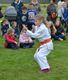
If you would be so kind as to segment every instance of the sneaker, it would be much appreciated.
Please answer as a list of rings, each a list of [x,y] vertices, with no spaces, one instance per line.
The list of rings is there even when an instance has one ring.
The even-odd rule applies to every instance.
[[[42,72],[46,73],[50,71],[50,69],[48,68],[41,70]]]

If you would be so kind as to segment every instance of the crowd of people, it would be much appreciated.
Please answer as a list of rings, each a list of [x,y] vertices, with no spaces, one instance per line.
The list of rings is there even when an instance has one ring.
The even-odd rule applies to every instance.
[[[46,58],[49,53],[53,50],[53,46],[52,39],[54,40],[58,40],[61,41],[66,40],[66,35],[68,32],[68,1],[64,0],[60,0],[56,5],[56,0],[51,0],[47,7],[47,16],[43,17],[43,15],[39,13],[42,11],[40,6],[40,2],[39,4],[38,0],[31,0],[31,1],[28,5],[28,7],[26,7],[20,0],[16,0],[10,5],[12,6],[9,6],[7,10],[6,15],[2,15],[1,8],[0,11],[1,16],[0,18],[4,17],[4,19],[1,23],[1,29],[2,35],[4,38],[5,42],[4,47],[7,48],[15,49],[22,48],[32,48],[35,43],[36,40],[38,39],[40,43],[40,47],[37,50],[34,56],[35,59],[38,63],[41,69],[41,71],[46,72],[48,72],[50,69],[50,67],[47,61],[47,58]],[[17,38],[17,42],[16,40]]]

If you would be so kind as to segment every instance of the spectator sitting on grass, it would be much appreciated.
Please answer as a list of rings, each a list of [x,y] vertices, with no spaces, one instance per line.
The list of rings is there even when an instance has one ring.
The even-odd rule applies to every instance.
[[[14,30],[11,28],[10,27],[5,35],[4,34],[5,42],[4,47],[7,48],[13,49],[17,49],[18,47],[18,45],[14,35]]]
[[[32,48],[34,43],[33,44],[33,40],[30,38],[32,37],[30,37],[26,34],[26,30],[24,29],[22,29],[20,35],[19,39],[19,43],[21,48]]]
[[[56,30],[57,30],[54,36],[52,37],[56,40],[58,40],[62,41],[66,39],[65,36],[65,31],[61,24],[60,20],[57,20],[55,24]]]
[[[10,25],[7,19],[4,19],[1,24],[1,28],[2,34],[3,37],[6,32],[7,34],[7,31],[10,26]]]
[[[19,35],[19,30],[17,24],[17,22],[16,21],[12,21],[12,23],[11,23],[13,30],[14,28],[14,33],[15,37],[17,37],[18,39]]]

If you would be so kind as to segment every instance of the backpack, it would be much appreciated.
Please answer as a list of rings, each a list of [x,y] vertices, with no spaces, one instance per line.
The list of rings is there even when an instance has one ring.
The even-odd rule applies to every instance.
[[[8,6],[4,13],[5,18],[9,20],[16,20],[17,14],[17,13],[14,7],[13,6],[9,6],[9,8]]]

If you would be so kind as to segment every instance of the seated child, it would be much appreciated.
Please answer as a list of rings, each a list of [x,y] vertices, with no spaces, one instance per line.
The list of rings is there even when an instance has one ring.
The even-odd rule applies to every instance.
[[[16,40],[15,41],[14,30],[11,28],[10,27],[4,37],[5,38],[5,42],[4,47],[6,48],[17,49],[18,47]]]
[[[34,43],[33,44],[33,40],[30,38],[32,37],[30,37],[26,34],[26,30],[24,29],[23,28],[20,34],[19,41],[19,43],[21,48],[32,48]]]
[[[58,40],[62,41],[66,39],[65,36],[65,31],[61,24],[60,20],[57,20],[55,24],[56,30],[57,30],[54,36],[52,37],[56,40]]]
[[[4,36],[4,35],[7,31],[10,26],[9,27],[9,23],[7,19],[4,19],[1,24],[1,26],[2,36]]]
[[[17,37],[18,39],[19,35],[19,30],[17,24],[17,22],[16,21],[12,21],[11,25],[14,30],[14,34],[16,38]]]

